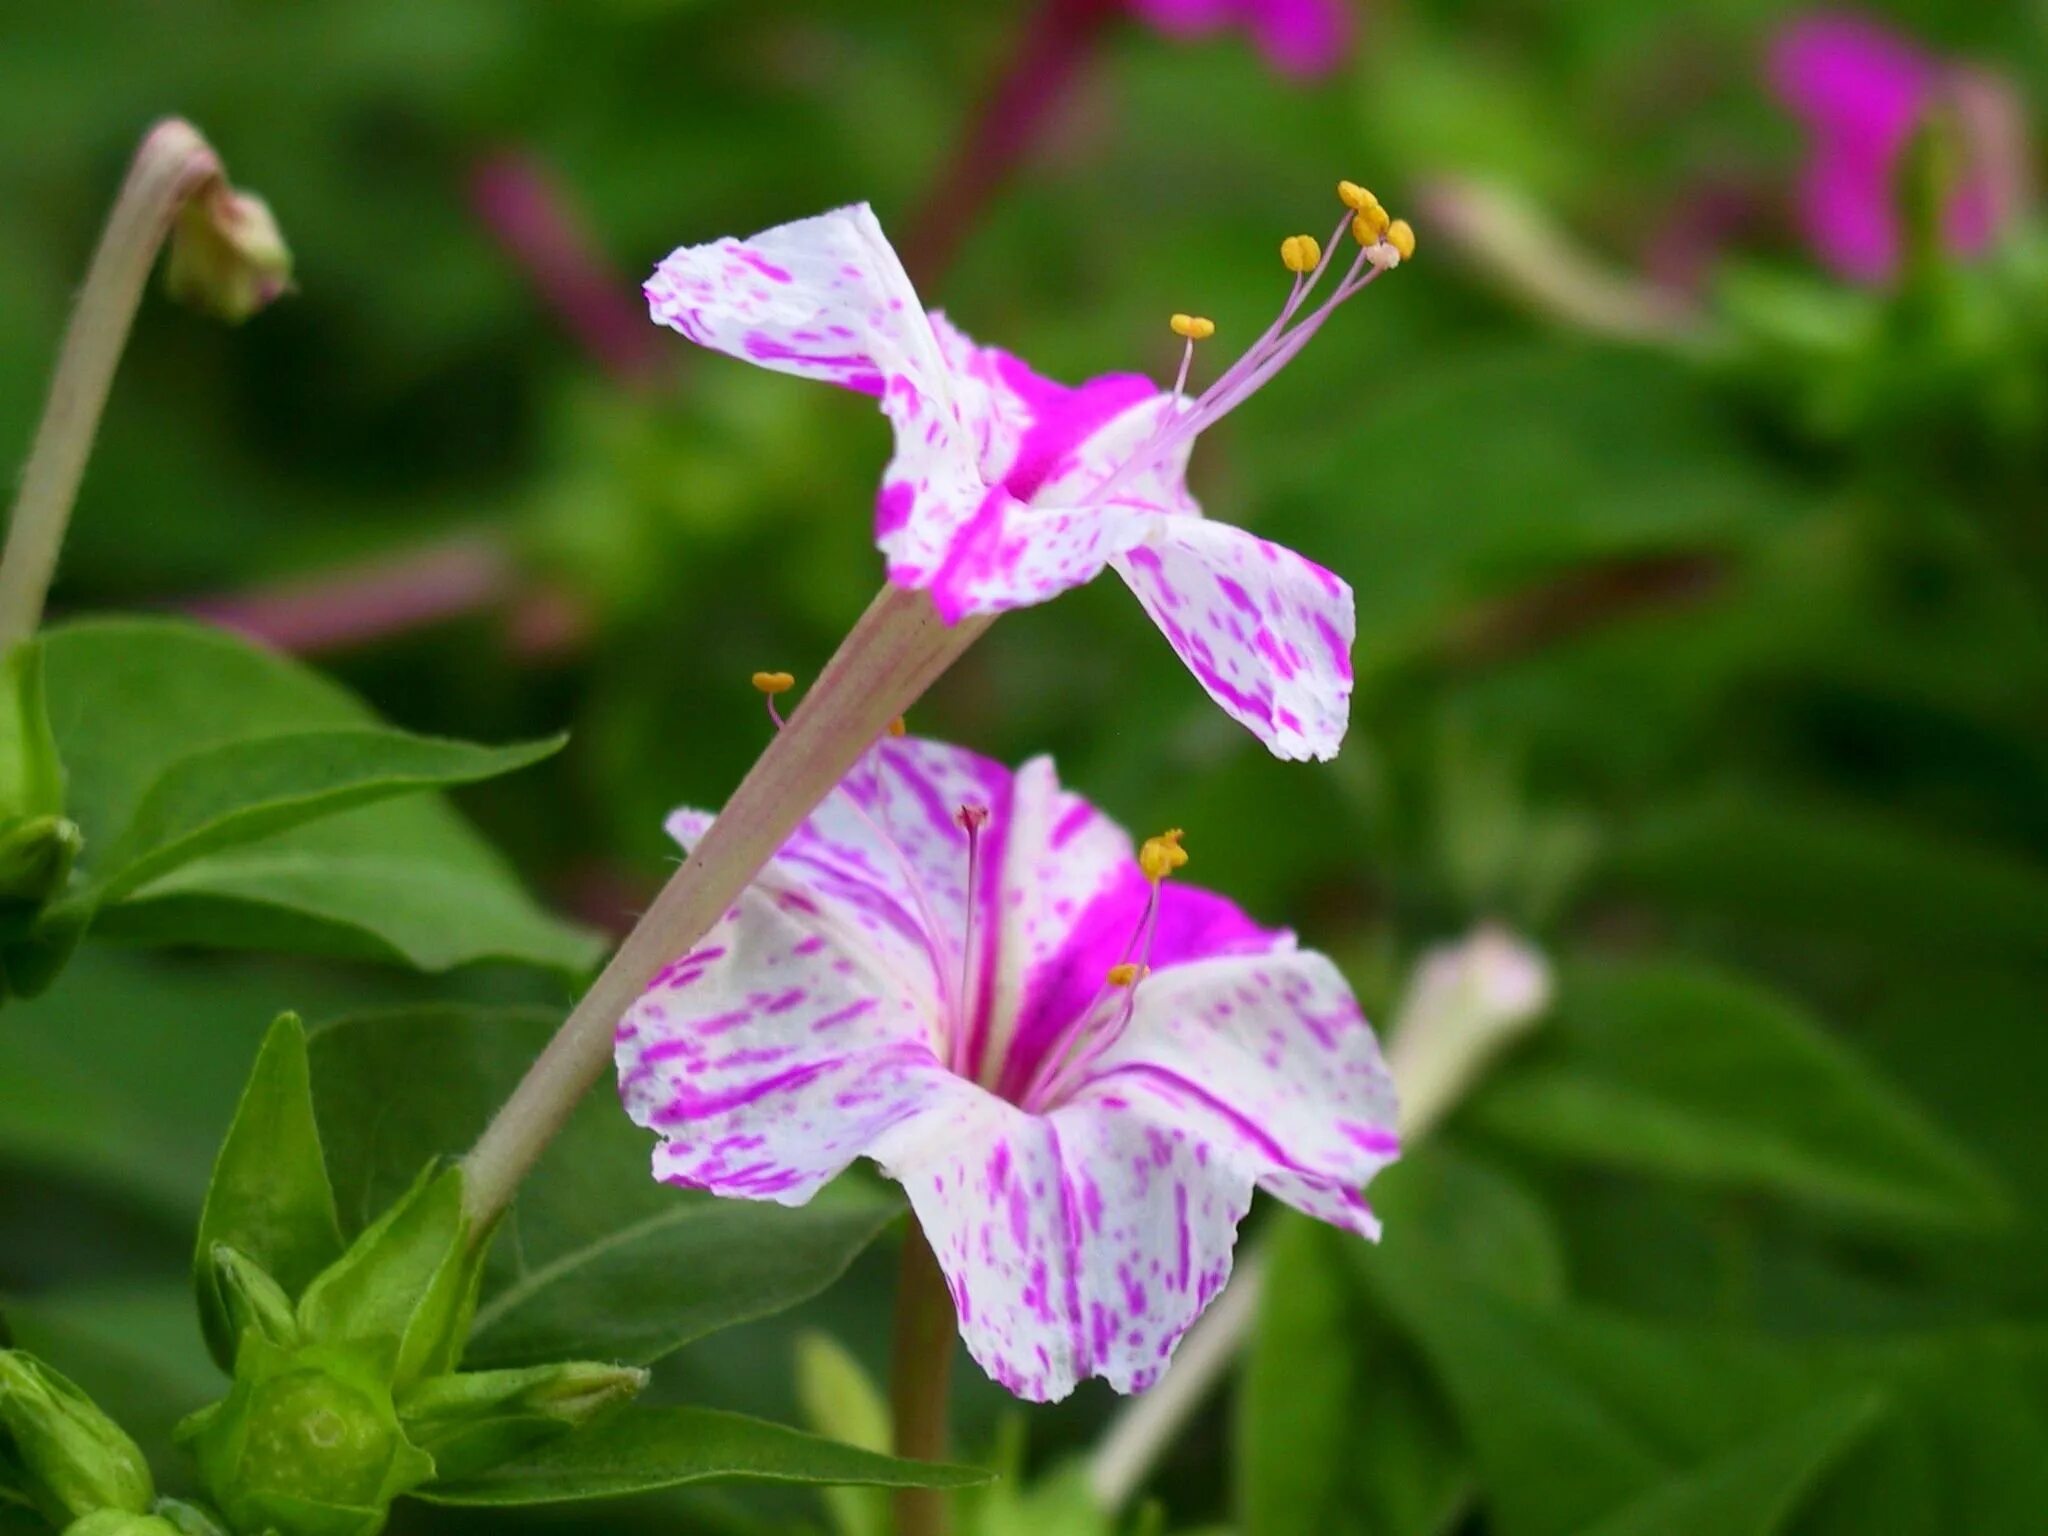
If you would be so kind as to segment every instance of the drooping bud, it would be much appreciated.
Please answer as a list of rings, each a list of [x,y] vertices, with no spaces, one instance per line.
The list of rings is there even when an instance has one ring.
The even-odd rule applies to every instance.
[[[647,1384],[646,1370],[591,1362],[564,1362],[532,1368],[452,1374],[423,1380],[404,1395],[399,1404],[400,1420],[410,1441],[433,1457],[437,1478],[448,1480],[483,1473],[538,1443],[573,1430],[609,1408],[630,1401]]]
[[[229,323],[243,322],[291,289],[292,258],[267,203],[256,195],[236,191],[221,177],[188,199],[172,232],[165,278],[167,290],[176,300]]]
[[[0,1448],[11,1448],[12,1458],[0,1458],[2,1472],[20,1496],[58,1526],[104,1510],[139,1514],[148,1508],[155,1489],[147,1463],[131,1438],[69,1380],[21,1350],[0,1351]]]
[[[187,1421],[179,1435],[190,1441],[207,1495],[237,1532],[276,1531],[281,1536],[372,1536],[382,1528],[393,1500],[434,1476],[434,1460],[409,1442],[400,1423],[388,1383],[387,1361],[365,1345],[313,1345],[286,1351],[254,1332],[244,1336],[229,1397]]]

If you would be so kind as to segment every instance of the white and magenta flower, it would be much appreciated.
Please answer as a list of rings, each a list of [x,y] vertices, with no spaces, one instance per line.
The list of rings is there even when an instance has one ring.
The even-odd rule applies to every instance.
[[[961,748],[891,737],[809,818],[696,950],[666,968],[618,1027],[616,1055],[623,1101],[636,1122],[657,1132],[656,1177],[721,1195],[802,1204],[861,1155],[902,1183],[945,1274],[968,1349],[993,1378],[1026,1399],[1056,1400],[1092,1374],[1127,1392],[1148,1386],[1229,1273],[1236,1231],[1257,1186],[1316,1217],[1372,1238],[1378,1227],[1360,1188],[1397,1154],[1394,1091],[1372,1031],[1335,966],[1217,896],[1161,877],[1183,858],[1174,834],[1136,850],[1123,830],[1059,783],[1047,758],[1011,771]],[[689,848],[712,818],[684,810],[669,828]]]
[[[1072,388],[1045,379],[1009,353],[976,345],[938,313],[926,314],[871,211],[863,204],[779,227],[752,238],[677,249],[645,285],[653,316],[698,343],[774,369],[876,395],[895,432],[895,452],[877,500],[876,533],[892,583],[927,590],[946,622],[1037,603],[1115,568],[1213,699],[1283,758],[1333,757],[1348,721],[1355,614],[1351,589],[1332,573],[1287,549],[1202,517],[1184,482],[1194,438],[1274,376],[1344,301],[1400,259],[1383,218],[1324,300],[1308,305],[1339,249],[1296,236],[1319,260],[1297,273],[1281,317],[1198,399],[1184,396],[1192,339],[1170,393],[1137,374],[1109,374]]]
[[[1954,116],[1963,165],[1943,213],[1943,239],[1951,253],[1967,256],[1979,253],[2003,230],[2027,194],[2024,113],[2008,82],[1937,59],[1900,34],[1855,14],[1824,12],[1800,16],[1775,35],[1767,68],[1774,92],[1811,134],[1811,150],[1798,187],[1797,213],[1805,236],[1825,264],[1852,281],[1878,284],[1891,278],[1899,264],[1902,244],[1897,181],[1901,157],[1931,111],[1946,106]]]
[[[1268,63],[1282,74],[1303,78],[1325,74],[1339,65],[1350,48],[1355,22],[1347,0],[1128,0],[1132,10],[1165,33],[1179,37],[1202,37],[1232,26],[1244,27]]]

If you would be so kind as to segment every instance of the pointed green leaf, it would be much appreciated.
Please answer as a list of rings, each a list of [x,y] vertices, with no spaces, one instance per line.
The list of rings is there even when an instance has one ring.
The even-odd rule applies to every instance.
[[[375,1343],[384,1351],[395,1382],[402,1387],[417,1379],[450,1371],[460,1354],[481,1261],[467,1241],[460,1169],[429,1166],[406,1194],[395,1202],[307,1287],[297,1310],[301,1329],[310,1341]]]
[[[1754,986],[1697,967],[1660,964],[1577,969],[1567,974],[1552,1027],[1525,1066],[1500,1075],[1474,1102],[1470,1112],[1483,1127],[1543,1154],[1717,1185],[1760,1189],[1866,1219],[1943,1224],[1994,1224],[2007,1214],[2006,1202],[1989,1174],[1872,1069],[1790,1003]]]
[[[973,1467],[900,1460],[740,1415],[698,1408],[630,1408],[480,1476],[426,1487],[417,1496],[437,1504],[503,1507],[609,1498],[717,1479],[741,1479],[808,1484],[959,1488],[986,1481],[988,1473]]]
[[[397,779],[466,778],[516,765],[532,747],[457,762],[444,747],[387,731],[361,702],[305,666],[224,632],[170,619],[118,619],[63,623],[43,636],[51,725],[67,774],[67,814],[86,830],[79,877],[89,886],[134,882],[108,861],[118,848],[152,859],[157,874],[99,915],[98,930],[142,942],[276,948],[442,969],[494,959],[580,972],[601,950],[594,936],[552,919],[534,904],[503,860],[438,796],[425,792],[362,805],[378,774],[365,760],[323,784],[298,745],[259,745],[279,738],[331,733],[405,754]],[[231,803],[241,771],[259,764],[276,792],[245,819]],[[264,833],[228,847],[214,839]],[[288,825],[309,808],[321,819]],[[419,782],[373,789],[420,789]]]
[[[1663,1484],[1587,1530],[1583,1536],[1770,1536],[1779,1531],[1817,1480],[1869,1429],[1883,1401],[1873,1393],[1853,1393],[1824,1403],[1785,1422],[1774,1423],[1754,1437]]]
[[[341,1233],[314,1114],[305,1032],[294,1015],[278,1017],[264,1041],[217,1160],[200,1218],[194,1268],[202,1322],[210,1350],[223,1368],[231,1371],[239,1332],[227,1319],[214,1270],[213,1249],[224,1245],[255,1263],[289,1295],[295,1296],[342,1253]]]
[[[558,751],[566,737],[498,749],[379,728],[299,731],[227,743],[177,760],[149,787],[116,843],[95,860],[95,879],[76,899],[91,906],[118,901],[178,867],[220,850],[255,842],[317,818],[417,791],[480,781],[528,766]]]
[[[614,1094],[602,1089],[589,1097],[524,1185],[501,1240],[491,1252],[466,1360],[474,1367],[516,1367],[581,1356],[645,1365],[710,1332],[792,1307],[830,1284],[901,1211],[898,1202],[879,1193],[838,1189],[800,1209],[709,1197],[656,1184],[648,1173],[647,1139],[618,1113]],[[560,1022],[553,1012],[436,1008],[357,1016],[320,1030],[312,1041],[315,1093],[344,1211],[357,1219],[383,1208],[410,1160],[461,1148],[473,1139]]]

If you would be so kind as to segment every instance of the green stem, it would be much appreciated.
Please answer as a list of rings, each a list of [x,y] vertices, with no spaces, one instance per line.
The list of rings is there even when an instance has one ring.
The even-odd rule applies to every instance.
[[[658,895],[478,1141],[466,1163],[466,1194],[472,1229],[481,1232],[509,1204],[520,1182],[611,1060],[616,1023],[661,967],[691,951],[777,849],[884,732],[988,626],[990,618],[969,619],[948,627],[925,595],[886,585],[847,637],[787,724],[750,770],[700,844]]]
[[[0,653],[31,636],[38,627],[71,512],[108,394],[150,271],[181,207],[195,192],[222,175],[219,159],[191,125],[175,119],[159,123],[143,140],[105,227],[66,331],[46,407],[21,482],[0,561]]]
[[[948,1455],[949,1390],[957,1327],[954,1303],[934,1253],[914,1220],[905,1239],[897,1294],[892,1358],[891,1399],[894,1430],[893,1450],[896,1456],[923,1461],[943,1461]],[[897,1536],[949,1536],[952,1526],[950,1497],[942,1490],[905,1488],[894,1495]]]

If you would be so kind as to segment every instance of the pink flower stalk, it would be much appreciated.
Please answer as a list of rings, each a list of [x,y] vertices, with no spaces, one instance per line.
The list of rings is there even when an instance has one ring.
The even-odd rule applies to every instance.
[[[875,395],[895,430],[895,452],[878,496],[875,529],[892,584],[927,591],[946,623],[1037,603],[1114,568],[1216,702],[1283,758],[1333,757],[1348,721],[1355,614],[1351,589],[1332,573],[1280,546],[1202,517],[1184,482],[1193,440],[1278,373],[1341,304],[1400,259],[1384,238],[1364,245],[1318,305],[1308,303],[1334,264],[1344,225],[1324,253],[1305,236],[1287,243],[1320,258],[1296,276],[1280,318],[1197,399],[1184,393],[1196,339],[1214,329],[1205,321],[1175,317],[1187,342],[1175,387],[1164,393],[1140,374],[1109,374],[1072,388],[1043,378],[1010,353],[977,345],[937,312],[927,314],[869,208],[863,204],[772,229],[751,239],[678,249],[645,285],[653,316],[699,344],[775,369]]]
[[[1354,17],[1346,0],[1127,0],[1132,10],[1163,32],[1178,37],[1204,36],[1234,25],[1245,29],[1272,68],[1283,75],[1307,79],[1333,71],[1347,55],[1354,35]]]
[[[623,384],[643,385],[656,375],[661,365],[630,303],[622,295],[613,266],[599,246],[575,200],[541,161],[519,151],[504,151],[478,162],[469,176],[469,197],[475,214],[563,326],[589,356]]]
[[[1908,40],[1871,21],[1850,14],[1820,13],[1798,19],[1779,32],[1770,50],[1768,73],[1775,94],[1812,134],[1810,156],[1799,180],[1797,217],[1818,258],[1846,279],[1867,283],[1887,282],[1897,271],[1902,249],[1897,182],[1901,157],[1931,110],[1945,103],[1956,108],[1964,164],[1944,210],[1943,237],[1951,252],[1976,255],[1994,239],[2014,211],[2025,181],[2021,158],[1999,125],[2013,110],[2009,91],[1999,83],[1931,57]]]
[[[800,1205],[862,1155],[903,1185],[942,1270],[968,1350],[994,1379],[1028,1400],[1058,1400],[1092,1374],[1129,1393],[1155,1381],[1184,1333],[1229,1276],[1236,1229],[1257,1186],[1313,1216],[1372,1239],[1379,1228],[1360,1188],[1397,1155],[1395,1092],[1369,1025],[1335,966],[1215,895],[1163,879],[1185,856],[1172,833],[1135,851],[1125,831],[1058,783],[1048,758],[1011,771],[958,747],[886,737],[794,835],[698,947],[666,968],[618,1026],[615,1055],[623,1100],[634,1121],[659,1133],[655,1177],[722,1195]],[[669,829],[689,849],[713,818],[682,810]]]

